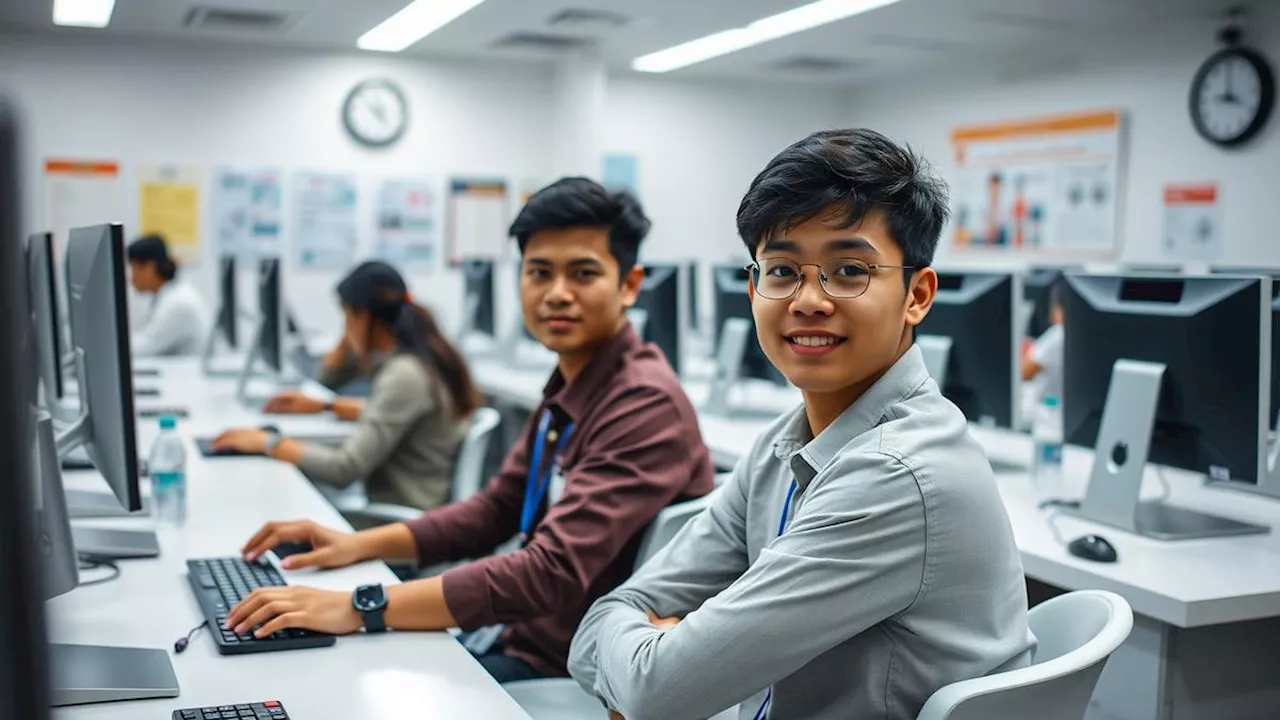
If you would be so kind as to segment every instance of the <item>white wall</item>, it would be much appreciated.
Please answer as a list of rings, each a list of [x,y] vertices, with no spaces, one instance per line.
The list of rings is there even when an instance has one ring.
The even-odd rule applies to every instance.
[[[1280,112],[1273,116],[1264,133],[1243,149],[1232,151],[1215,148],[1196,135],[1188,113],[1189,86],[1198,67],[1215,49],[1212,23],[1206,23],[1199,45],[1170,40],[1167,51],[1157,55],[1119,60],[1092,61],[1063,74],[1005,83],[989,77],[914,77],[850,93],[844,119],[848,124],[871,127],[916,147],[939,166],[944,176],[951,176],[949,132],[956,125],[1013,119],[1071,111],[1116,107],[1126,113],[1128,150],[1120,228],[1122,262],[1153,262],[1161,260],[1162,185],[1182,181],[1215,181],[1220,184],[1225,220],[1224,263],[1280,264]],[[1249,43],[1265,51],[1280,72],[1280,15],[1258,18],[1249,28]],[[945,241],[939,249],[939,260],[958,260]]]

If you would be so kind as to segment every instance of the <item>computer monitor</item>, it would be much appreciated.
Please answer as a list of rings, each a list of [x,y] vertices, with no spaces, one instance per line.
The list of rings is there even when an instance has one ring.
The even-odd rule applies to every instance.
[[[468,335],[473,333],[496,337],[495,319],[494,278],[494,264],[492,260],[482,259],[467,259],[462,262],[462,271],[464,279],[464,313],[461,336]]]
[[[81,445],[127,511],[141,510],[138,454],[136,442],[134,396],[125,275],[124,233],[121,224],[109,224],[70,230],[66,259],[66,272],[73,354],[78,376],[82,409],[81,416],[58,440],[59,454],[64,455],[76,446]]]
[[[1223,274],[1249,276],[1270,277],[1272,282],[1271,323],[1272,329],[1270,338],[1271,376],[1269,420],[1271,429],[1275,430],[1280,428],[1280,321],[1280,272],[1280,268],[1267,268],[1240,266],[1214,266],[1210,271],[1215,274]]]
[[[39,374],[47,401],[51,406],[56,404],[65,397],[62,339],[59,324],[59,305],[52,233],[40,233],[29,236],[26,246],[26,279],[28,290],[27,298],[31,310],[37,345]]]
[[[645,277],[634,309],[644,311],[646,317],[642,335],[646,341],[654,343],[660,348],[675,372],[679,375],[681,368],[681,345],[682,325],[680,313],[680,264],[644,264]]]
[[[1270,385],[1270,280],[1266,278],[1068,274],[1063,294],[1065,317],[1064,370],[1064,438],[1067,443],[1094,447],[1096,452],[1088,490],[1077,511],[1084,517],[1162,540],[1266,532],[1266,528],[1159,503],[1137,501],[1146,461],[1208,475],[1211,480],[1257,486],[1267,480],[1265,430],[1269,402],[1262,389]]]
[[[268,258],[261,261],[259,269],[258,284],[258,300],[260,324],[259,333],[256,339],[259,356],[271,370],[277,373],[283,372],[282,357],[283,337],[285,326],[282,316],[283,309],[280,264],[278,258]]]
[[[772,364],[764,353],[754,329],[754,320],[747,292],[750,276],[748,270],[736,265],[720,265],[713,268],[715,297],[716,335],[716,346],[719,347],[723,339],[726,320],[737,318],[750,322],[752,327],[741,362],[740,377],[754,378],[784,385],[788,382]]]
[[[700,315],[700,300],[699,296],[700,280],[700,264],[696,261],[689,261],[686,266],[687,280],[686,284],[688,301],[688,315],[687,322],[690,329],[696,331],[701,328]]]
[[[216,328],[225,343],[232,349],[238,347],[238,329],[237,266],[236,258],[232,255],[225,255],[220,258],[219,269],[219,308],[216,320]]]
[[[982,426],[1015,429],[1020,428],[1020,374],[1019,351],[1022,334],[1017,322],[1022,293],[1020,276],[1012,273],[962,272],[939,271],[937,292],[932,308],[915,330],[916,342],[921,348],[930,373],[946,397],[959,407],[969,421]]]

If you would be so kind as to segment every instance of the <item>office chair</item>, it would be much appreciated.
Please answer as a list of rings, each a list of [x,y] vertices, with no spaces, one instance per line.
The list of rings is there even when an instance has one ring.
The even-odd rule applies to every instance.
[[[500,414],[494,408],[480,407],[472,415],[468,432],[460,445],[454,466],[450,502],[465,500],[480,490],[484,480],[485,462],[489,444],[500,421]],[[355,524],[357,519],[366,527],[410,520],[421,516],[423,511],[418,508],[388,503],[370,503],[364,498],[352,498],[344,496],[336,504],[338,510]]]
[[[1109,657],[1127,638],[1134,624],[1131,608],[1123,598],[1111,592],[1089,590],[1066,593],[1036,606],[1029,612],[1029,625],[1039,641],[1030,666],[948,685],[936,691],[917,715],[918,720],[1082,720],[1102,671]]]
[[[533,720],[598,720],[605,715],[599,700],[582,690],[574,680],[566,678],[550,678],[507,683],[502,686]],[[636,571],[675,537],[692,518],[707,507],[716,490],[706,496],[669,506],[657,515],[642,539],[635,563]],[[736,707],[716,716],[713,720],[726,720],[736,717]]]

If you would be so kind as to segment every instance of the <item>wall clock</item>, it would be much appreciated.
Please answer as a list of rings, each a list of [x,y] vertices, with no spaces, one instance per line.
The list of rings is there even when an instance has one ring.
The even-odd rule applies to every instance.
[[[1227,147],[1242,145],[1257,135],[1265,125],[1275,104],[1275,84],[1273,72],[1267,59],[1258,52],[1242,46],[1232,46],[1215,53],[1199,69],[1193,81],[1190,96],[1190,112],[1196,131],[1205,139],[1220,146]]]
[[[404,95],[397,85],[388,80],[376,79],[362,82],[354,87],[346,97],[342,110],[343,123],[349,135],[359,143],[368,147],[377,148],[390,146],[402,137],[408,126],[408,106]]]

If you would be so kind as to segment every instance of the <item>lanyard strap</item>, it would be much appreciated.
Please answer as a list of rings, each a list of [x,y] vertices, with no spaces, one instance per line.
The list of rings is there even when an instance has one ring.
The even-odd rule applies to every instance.
[[[563,452],[574,429],[574,424],[570,423],[557,442],[551,464],[544,473],[542,467],[544,450],[552,417],[550,409],[545,409],[540,419],[528,473],[520,524],[521,537],[527,539],[537,512],[543,501],[549,488],[551,478],[557,465],[559,457]]]
[[[786,528],[789,514],[793,498],[798,488],[798,481],[794,476],[788,491],[780,517],[777,535],[781,536]],[[771,702],[772,694],[772,688],[769,688],[762,704],[754,716],[753,720],[765,720]]]

